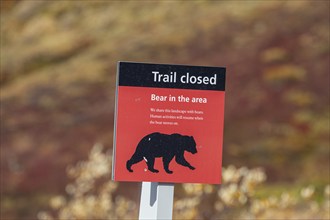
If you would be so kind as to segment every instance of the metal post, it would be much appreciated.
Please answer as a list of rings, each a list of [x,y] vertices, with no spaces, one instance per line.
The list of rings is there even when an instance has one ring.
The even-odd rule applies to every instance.
[[[142,182],[141,197],[140,203],[139,218],[140,220],[151,219],[157,219],[168,220],[166,219],[172,220],[173,201],[174,189],[174,184],[172,183],[145,182]]]

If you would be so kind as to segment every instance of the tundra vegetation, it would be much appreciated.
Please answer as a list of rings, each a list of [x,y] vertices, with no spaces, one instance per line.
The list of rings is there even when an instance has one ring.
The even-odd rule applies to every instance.
[[[104,218],[133,219],[137,218],[140,183],[115,183],[110,181],[110,166],[112,147],[116,69],[117,61],[153,62],[209,66],[226,66],[227,72],[223,165],[223,176],[224,184],[220,185],[176,184],[174,210],[175,219],[295,219],[329,219],[329,129],[329,1],[206,1],[65,1],[7,0],[1,2],[0,24],[1,38],[0,46],[1,72],[0,94],[1,140],[1,219],[57,219],[67,217],[78,219],[97,219]],[[187,97],[180,97],[184,102]]]

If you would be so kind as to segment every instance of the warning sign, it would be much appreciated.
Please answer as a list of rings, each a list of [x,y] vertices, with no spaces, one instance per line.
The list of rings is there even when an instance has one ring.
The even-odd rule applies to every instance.
[[[185,183],[204,183],[217,184],[221,183],[222,153],[224,114],[225,82],[225,68],[219,67],[210,67],[175,65],[120,62],[118,63],[114,145],[113,180],[118,181],[139,181]]]

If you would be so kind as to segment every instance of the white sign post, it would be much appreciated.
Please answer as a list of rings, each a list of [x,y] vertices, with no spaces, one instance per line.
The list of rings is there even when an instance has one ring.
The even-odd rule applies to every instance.
[[[141,197],[140,203],[139,218],[140,220],[151,219],[163,220],[172,219],[173,202],[174,188],[174,184],[172,183],[145,182],[144,182],[142,182]]]

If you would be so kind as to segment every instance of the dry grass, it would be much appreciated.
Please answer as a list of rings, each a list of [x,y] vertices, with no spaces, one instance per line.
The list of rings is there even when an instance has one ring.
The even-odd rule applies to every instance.
[[[312,185],[299,189],[299,195],[295,195],[288,191],[281,192],[280,196],[266,195],[260,198],[255,196],[261,184],[264,184],[266,180],[266,174],[262,168],[247,169],[246,167],[236,168],[233,165],[223,169],[223,174],[222,178],[223,182],[220,186],[216,185],[198,184],[182,184],[183,193],[175,196],[173,219],[180,219],[295,219],[329,219],[330,211],[330,185],[325,186],[318,202],[315,198],[316,187]],[[113,195],[119,183],[108,180],[111,174],[111,155],[108,153],[104,153],[101,145],[94,145],[87,161],[78,162],[76,166],[70,166],[67,170],[68,174],[74,181],[66,186],[67,194],[53,197],[49,202],[51,211],[46,212],[42,211],[38,213],[38,219],[42,220],[63,219],[137,219],[138,211],[138,205],[134,202],[120,195]]]

